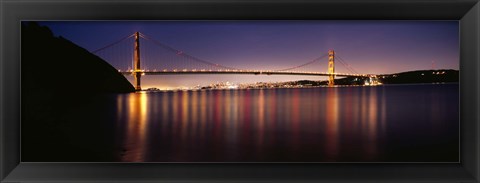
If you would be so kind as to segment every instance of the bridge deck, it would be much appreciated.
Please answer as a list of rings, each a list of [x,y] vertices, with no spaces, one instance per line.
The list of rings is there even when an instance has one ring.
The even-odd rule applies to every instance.
[[[298,72],[276,71],[213,71],[215,70],[209,71],[202,71],[186,70],[170,71],[172,70],[160,71],[147,71],[141,70],[143,71],[136,71],[146,75],[164,75],[187,74],[236,74],[259,75],[292,75],[315,76],[328,76],[332,75],[342,77],[373,77],[376,75],[372,74],[356,74],[340,73],[336,73],[332,74],[320,72]],[[125,75],[130,75],[136,72],[134,71],[121,71],[119,72]]]

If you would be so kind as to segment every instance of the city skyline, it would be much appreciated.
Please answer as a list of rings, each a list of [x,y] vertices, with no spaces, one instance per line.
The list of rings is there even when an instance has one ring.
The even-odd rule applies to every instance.
[[[459,38],[457,21],[142,21],[46,21],[39,24],[49,26],[55,36],[61,36],[90,51],[94,50],[135,32],[141,32],[155,39],[191,55],[226,66],[244,69],[281,69],[305,63],[327,53],[328,50],[334,50],[351,66],[360,73],[379,74],[387,74],[412,70],[435,69],[459,69]],[[326,80],[326,77],[304,76],[264,76],[242,75],[163,75],[142,77],[143,88],[156,87],[165,89],[179,87],[189,87],[197,85],[206,85],[217,82],[250,83],[301,80]],[[326,72],[328,59],[324,58],[320,63],[305,69],[307,71]],[[337,63],[335,72],[348,72],[345,67]],[[133,77],[127,77],[131,82]]]

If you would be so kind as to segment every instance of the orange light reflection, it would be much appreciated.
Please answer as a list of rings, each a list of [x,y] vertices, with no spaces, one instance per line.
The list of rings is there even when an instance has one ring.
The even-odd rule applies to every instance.
[[[338,111],[338,107],[337,88],[328,88],[326,92],[327,92],[326,96],[326,132],[325,130],[326,136],[326,157],[328,161],[335,161],[338,155],[338,147],[339,129],[338,118],[339,120]]]
[[[130,162],[141,162],[145,160],[146,150],[146,144],[147,140],[146,138],[148,134],[146,126],[148,121],[147,116],[147,93],[136,93],[128,96],[128,116],[129,116],[128,120],[126,137],[124,147],[126,151],[122,159],[123,161]]]

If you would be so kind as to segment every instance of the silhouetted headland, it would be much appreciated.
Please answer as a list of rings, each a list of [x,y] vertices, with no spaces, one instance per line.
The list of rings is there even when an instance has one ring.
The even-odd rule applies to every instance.
[[[455,83],[459,82],[459,71],[450,69],[442,69],[440,70],[421,70],[404,72],[386,75],[383,75],[380,80],[385,84],[397,84],[420,83]]]
[[[401,84],[438,83],[459,83],[459,71],[450,69],[443,69],[441,70],[422,70],[402,72],[398,73],[381,75],[377,75],[379,81],[384,84]],[[361,77],[347,77],[335,79],[335,85],[364,85],[366,79]],[[289,84],[295,85],[299,85],[320,86],[324,86],[328,85],[328,81],[324,80],[324,81],[301,80],[299,81],[286,82]]]
[[[379,81],[384,84],[408,84],[431,83],[459,83],[459,71],[450,69],[442,69],[440,70],[423,70],[409,71],[391,74],[377,75]],[[335,80],[335,83],[339,85],[363,85],[365,79],[354,77],[346,77],[348,78],[343,78]]]
[[[70,119],[69,113],[85,105],[99,96],[111,93],[120,93],[133,92],[134,88],[125,77],[118,73],[116,69],[100,58],[92,54],[88,51],[61,37],[55,37],[49,28],[39,25],[35,22],[23,22],[21,29],[21,58],[22,124],[22,161],[27,161],[40,157],[53,161],[60,161],[78,153],[78,160],[93,160],[98,159],[105,160],[104,154],[95,152],[95,147],[108,147],[108,142],[102,142],[94,137],[109,133],[109,129],[104,129],[99,125],[92,125],[90,121]],[[85,147],[80,146],[73,137],[82,137]]]

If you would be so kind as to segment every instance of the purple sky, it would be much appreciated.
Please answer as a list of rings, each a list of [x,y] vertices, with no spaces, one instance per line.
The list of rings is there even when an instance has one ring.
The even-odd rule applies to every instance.
[[[400,72],[414,70],[431,69],[433,60],[436,69],[459,69],[459,34],[458,21],[92,21],[49,21],[39,23],[50,27],[56,36],[61,36],[88,50],[92,51],[118,40],[137,31],[149,36],[156,40],[196,57],[223,65],[245,69],[281,69],[303,64],[327,53],[329,49],[335,49],[337,56],[341,57],[359,73],[372,73],[376,74]],[[230,81],[235,83],[265,81],[284,81],[306,79],[323,81],[326,77],[231,75],[172,75],[170,76],[147,76],[141,79],[143,88],[152,87],[168,88],[183,86],[204,85],[214,82]],[[300,70],[327,72],[327,57],[320,62]],[[336,63],[336,72],[348,72],[343,65]]]

